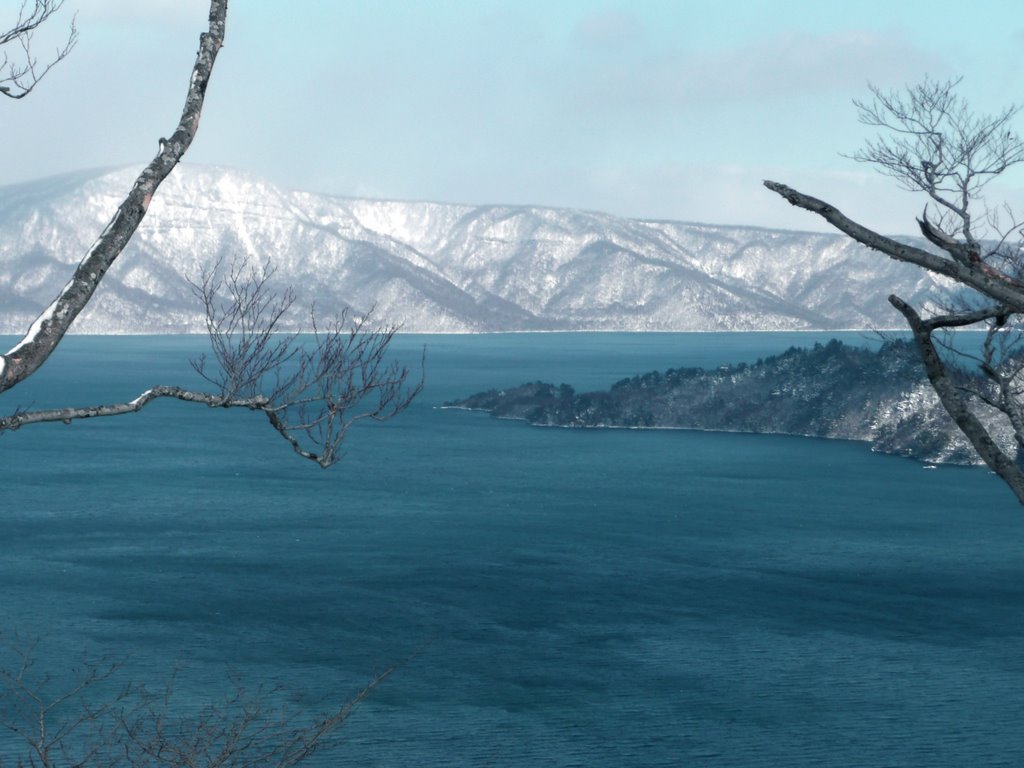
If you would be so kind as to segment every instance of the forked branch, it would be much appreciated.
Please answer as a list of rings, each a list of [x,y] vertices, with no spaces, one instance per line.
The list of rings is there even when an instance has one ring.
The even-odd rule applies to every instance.
[[[873,165],[879,171],[894,178],[903,189],[923,192],[956,223],[951,232],[960,236],[972,248],[977,249],[980,239],[974,228],[971,207],[987,184],[1011,167],[1024,161],[1024,143],[1010,124],[1021,108],[1013,104],[995,115],[976,114],[956,91],[960,79],[937,81],[928,79],[903,91],[886,92],[876,86],[869,86],[874,98],[871,102],[855,100],[860,123],[883,130],[883,134],[868,142],[864,148],[852,155],[853,159]]]
[[[187,402],[204,404],[210,407],[242,407],[254,410],[263,410],[268,404],[266,398],[262,397],[225,399],[215,394],[184,389],[180,387],[159,385],[148,389],[132,400],[127,402],[83,407],[68,407],[34,410],[20,410],[9,416],[0,418],[0,431],[12,431],[31,424],[50,422],[61,422],[69,425],[72,421],[101,417],[122,415],[137,412],[153,401],[162,398],[169,398]]]
[[[838,208],[822,200],[805,194],[778,182],[764,180],[764,186],[781,196],[793,205],[818,215],[835,227],[866,247],[879,251],[896,260],[914,264],[973,288],[1018,312],[1024,312],[1024,286],[1018,284],[1009,276],[992,269],[983,269],[980,263],[966,262],[942,256],[879,234],[845,216]]]
[[[986,464],[1007,483],[1020,502],[1024,505],[1024,473],[1015,461],[999,448],[986,428],[968,406],[938,353],[932,338],[933,331],[944,323],[923,320],[914,308],[893,294],[888,300],[906,318],[922,358],[927,375],[932,386],[946,410]]]
[[[1024,142],[1011,125],[1021,108],[1013,105],[994,115],[975,114],[955,91],[960,80],[936,81],[928,79],[901,92],[885,92],[872,86],[873,101],[855,102],[861,122],[883,131],[852,157],[893,178],[905,189],[923,193],[929,197],[918,223],[922,235],[937,251],[925,250],[882,235],[845,216],[835,206],[776,182],[764,181],[765,186],[794,205],[814,213],[862,245],[951,279],[962,289],[945,300],[944,312],[926,319],[900,298],[891,295],[890,302],[906,319],[922,357],[929,380],[942,404],[987,465],[998,474],[1024,505],[1024,385],[1024,356],[1022,352],[1024,299],[1024,225],[1008,206],[1002,206],[1010,226],[1001,225],[998,209],[988,207],[981,193],[992,180],[1024,161]],[[932,334],[938,330],[952,331],[982,323],[988,330],[981,354],[948,341],[941,344],[957,361],[972,360],[984,376],[962,376],[958,366],[948,367],[939,355]],[[1013,433],[1016,457],[1011,457],[992,436],[1008,446],[1003,433],[1007,425]],[[981,206],[984,216],[975,216],[974,206]]]
[[[216,408],[243,408],[264,413],[272,427],[299,455],[327,469],[343,457],[341,447],[352,425],[366,419],[384,421],[404,411],[423,388],[422,366],[418,381],[412,378],[409,368],[389,358],[389,347],[398,328],[375,325],[368,314],[351,320],[346,312],[322,328],[313,317],[313,335],[305,338],[296,333],[280,333],[281,322],[294,302],[293,292],[276,293],[268,283],[274,271],[268,266],[258,270],[238,260],[223,275],[220,262],[192,286],[204,304],[212,354],[193,361],[194,370],[216,389],[212,393],[165,385],[151,387],[132,400],[115,404],[19,411],[0,419],[0,431],[18,429],[29,424],[72,421],[136,413],[153,401],[164,397]]]
[[[341,446],[353,424],[364,419],[385,421],[406,409],[423,388],[422,361],[419,381],[412,379],[408,368],[389,358],[388,351],[398,327],[375,325],[371,311],[360,317],[351,318],[347,309],[323,327],[311,309],[312,337],[305,339],[294,333],[281,333],[281,324],[295,301],[290,289],[278,294],[269,283],[274,271],[266,265],[259,271],[244,261],[236,261],[225,271],[220,262],[192,286],[204,306],[211,345],[211,358],[204,356],[192,362],[196,372],[216,387],[223,401],[261,396],[266,402],[254,407],[265,412],[275,430],[289,442],[296,453],[327,468],[342,458]]]

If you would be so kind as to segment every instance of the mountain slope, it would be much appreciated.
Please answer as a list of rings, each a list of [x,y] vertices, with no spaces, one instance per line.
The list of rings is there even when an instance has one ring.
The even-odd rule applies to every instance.
[[[917,304],[937,295],[942,286],[929,274],[871,253],[838,235],[626,219],[600,213],[524,206],[484,206],[350,199],[284,190],[245,172],[184,164],[162,186],[140,228],[74,329],[80,332],[186,332],[202,330],[202,320],[186,280],[219,257],[245,256],[275,263],[280,281],[295,286],[301,302],[331,313],[350,306],[360,313],[375,305],[379,316],[413,331],[618,330],[759,330],[897,327],[901,321],[885,300],[892,291]],[[20,332],[61,288],[134,179],[134,169],[75,173],[0,189],[0,332]]]

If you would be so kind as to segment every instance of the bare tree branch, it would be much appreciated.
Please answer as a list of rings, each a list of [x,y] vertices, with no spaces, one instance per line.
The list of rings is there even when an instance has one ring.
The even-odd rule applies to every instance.
[[[120,751],[109,758],[113,767],[158,766],[177,768],[188,766],[242,766],[248,768],[290,768],[303,762],[322,749],[362,702],[396,670],[394,666],[376,675],[341,706],[324,713],[310,722],[291,711],[273,706],[281,691],[262,687],[250,692],[237,680],[232,692],[220,701],[207,706],[195,714],[176,715],[172,708],[174,696],[173,683],[160,692],[151,692],[141,685],[131,689],[132,707],[120,711],[110,732]]]
[[[100,281],[123,250],[141,222],[158,187],[180,160],[190,145],[197,131],[206,89],[217,54],[223,44],[227,6],[227,0],[210,0],[209,30],[201,35],[199,47],[181,117],[175,130],[167,140],[161,140],[159,152],[140,174],[132,188],[103,232],[75,271],[73,277],[49,306],[40,314],[20,342],[0,358],[0,392],[11,388],[32,374],[45,362],[64,336],[73,321],[90,300]]]
[[[49,71],[69,54],[77,42],[78,34],[73,16],[66,41],[56,48],[53,57],[48,63],[41,65],[32,50],[33,37],[36,30],[64,5],[65,0],[34,0],[30,7],[28,0],[23,0],[17,20],[9,30],[0,32],[0,94],[13,99],[21,99],[28,95]],[[8,52],[7,46],[19,48],[13,60]]]
[[[994,116],[974,114],[965,99],[955,93],[961,79],[934,81],[926,78],[923,82],[904,91],[885,92],[874,86],[869,86],[874,98],[871,102],[854,100],[860,122],[885,131],[852,156],[855,160],[871,164],[879,171],[894,178],[903,189],[925,192],[933,202],[953,215],[958,221],[955,232],[972,248],[978,248],[970,206],[988,183],[1012,166],[1024,161],[1024,143],[1009,125],[1021,107],[1012,105]]]
[[[977,309],[935,316],[925,319],[918,318],[919,323],[930,332],[938,329],[963,327],[977,324],[987,320],[1002,317],[1008,313],[1007,307],[1000,305],[995,305]]]
[[[903,314],[907,321],[922,357],[927,374],[932,385],[944,407],[987,465],[1003,479],[1023,505],[1024,503],[1024,474],[1015,461],[1005,454],[992,439],[985,427],[971,411],[963,399],[936,350],[931,338],[932,329],[912,307],[898,297],[894,295],[889,297],[890,303]]]
[[[137,412],[155,399],[167,397],[222,408],[242,407],[263,412],[271,425],[299,455],[327,468],[343,457],[340,448],[352,424],[365,419],[383,421],[405,410],[423,386],[410,380],[409,369],[385,358],[397,328],[371,325],[369,314],[350,320],[347,311],[322,328],[313,315],[313,340],[308,343],[294,334],[279,334],[281,320],[296,301],[291,289],[279,294],[268,287],[273,271],[267,263],[258,269],[239,261],[224,274],[220,263],[205,271],[192,289],[205,306],[212,355],[193,361],[193,368],[217,390],[211,393],[165,385],[154,386],[132,400],[110,404],[18,411],[0,419],[0,432],[35,423],[78,420]],[[48,359],[139,226],[156,191],[187,150],[195,136],[213,66],[224,39],[227,0],[210,0],[209,30],[202,34],[181,117],[169,140],[161,139],[158,153],[142,172],[107,226],[57,297],[36,319],[23,338],[0,359],[0,392],[10,389],[34,373]],[[32,32],[60,7],[64,0],[36,0],[31,14],[23,4],[17,27],[0,39],[0,43],[21,40],[26,46]]]
[[[256,408],[265,412],[275,430],[287,440],[297,454],[328,468],[343,457],[340,448],[352,425],[364,419],[385,421],[406,409],[423,388],[422,366],[419,381],[413,381],[408,368],[388,359],[388,350],[398,328],[373,324],[372,311],[351,320],[347,310],[322,328],[311,309],[312,339],[304,339],[296,334],[278,334],[280,321],[295,302],[291,289],[279,295],[268,283],[274,272],[266,265],[258,271],[243,261],[235,261],[224,274],[220,263],[205,271],[192,288],[204,305],[213,361],[204,356],[192,362],[196,371],[217,388],[224,401],[261,396],[267,401]]]
[[[1024,505],[1024,410],[1022,406],[1024,359],[1022,340],[1024,305],[1024,230],[1019,219],[1004,205],[1010,226],[1001,227],[998,210],[987,207],[981,193],[992,180],[1024,161],[1024,143],[1010,125],[1021,109],[1014,105],[993,116],[976,115],[955,91],[960,80],[940,82],[927,80],[900,93],[871,88],[872,102],[855,102],[861,122],[884,131],[852,158],[870,164],[908,190],[925,193],[930,199],[917,223],[923,235],[941,254],[890,239],[845,216],[833,205],[771,180],[763,184],[793,205],[816,214],[858,242],[899,261],[910,263],[944,276],[973,291],[953,295],[942,312],[926,319],[896,295],[888,299],[909,324],[931,383],[947,411],[987,465],[999,475]],[[950,335],[954,330],[983,323],[989,329],[981,353],[964,350],[950,339],[940,343],[954,360],[974,362],[984,376],[962,376],[962,368],[951,369],[939,355],[932,334],[939,329]],[[992,437],[1006,428],[1014,435],[1015,459]],[[971,207],[981,204],[985,216],[977,217]],[[929,206],[936,206],[937,218],[929,216]]]
[[[36,673],[35,666],[39,643],[38,638],[15,636],[3,639],[3,646],[15,662],[10,666],[0,666],[0,727],[20,739],[28,752],[27,763],[19,760],[19,766],[26,765],[48,768],[89,765],[101,750],[92,732],[96,724],[110,715],[128,695],[128,689],[107,685],[120,666],[111,660],[83,657],[82,662],[58,683],[49,673]],[[98,693],[106,687],[106,695]]]
[[[422,366],[419,381],[414,381],[408,368],[388,359],[388,350],[398,328],[374,325],[369,314],[350,321],[346,312],[321,329],[312,317],[314,332],[309,339],[294,333],[278,334],[279,323],[295,300],[291,289],[279,294],[268,284],[273,268],[254,269],[245,261],[235,261],[225,275],[220,262],[206,271],[192,287],[205,306],[212,356],[193,360],[193,368],[217,390],[211,393],[163,385],[151,387],[132,400],[114,404],[18,411],[0,419],[0,431],[12,431],[31,424],[72,421],[133,413],[162,397],[219,408],[243,408],[264,413],[273,429],[288,442],[297,454],[327,469],[344,457],[340,448],[353,424],[366,419],[385,421],[406,409],[423,388]]]
[[[217,395],[189,390],[174,386],[159,385],[146,390],[133,400],[121,403],[81,407],[67,407],[37,410],[22,410],[6,417],[0,417],[0,430],[12,431],[31,424],[50,422],[60,422],[68,424],[76,420],[119,415],[137,412],[154,400],[161,398],[170,398],[188,402],[200,403],[212,407],[242,407],[254,410],[263,410],[268,404],[267,398],[263,397],[225,399]]]
[[[780,183],[766,180],[763,185],[781,196],[793,205],[817,214],[838,229],[869,248],[879,251],[897,260],[915,264],[931,271],[951,278],[1005,304],[1014,311],[1024,312],[1024,286],[1017,284],[1008,275],[992,274],[983,270],[977,265],[965,264],[883,236],[848,218],[834,206],[822,200],[807,195]]]

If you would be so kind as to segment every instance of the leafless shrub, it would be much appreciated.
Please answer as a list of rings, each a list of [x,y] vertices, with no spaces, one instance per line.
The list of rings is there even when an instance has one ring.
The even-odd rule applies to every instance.
[[[39,639],[15,635],[4,641],[4,649],[13,662],[0,668],[0,729],[14,735],[24,749],[16,764],[20,767],[55,768],[59,765],[78,766],[92,765],[103,750],[94,730],[113,715],[117,707],[128,695],[127,689],[118,689],[97,698],[93,695],[108,683],[118,667],[107,660],[86,658],[64,679],[57,681],[48,673],[39,673],[36,667]],[[0,768],[6,767],[0,755]]]
[[[57,677],[37,670],[39,640],[15,636],[5,646],[12,663],[0,667],[0,729],[13,736],[16,768],[201,768],[230,765],[235,768],[288,768],[300,764],[319,751],[332,746],[339,730],[360,703],[395,670],[393,666],[376,675],[347,701],[311,719],[289,705],[281,687],[248,689],[239,680],[232,680],[229,693],[197,706],[178,705],[175,695],[176,682],[173,677],[156,692],[137,682],[118,684],[115,678],[124,670],[120,663],[86,658],[68,675]],[[0,754],[0,768],[12,766]]]

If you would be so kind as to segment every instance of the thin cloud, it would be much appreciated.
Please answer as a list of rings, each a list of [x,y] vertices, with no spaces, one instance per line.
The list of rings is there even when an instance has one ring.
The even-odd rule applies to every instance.
[[[600,107],[618,104],[659,109],[703,103],[752,102],[764,103],[808,95],[859,92],[868,81],[884,85],[898,85],[919,79],[925,72],[942,76],[949,68],[941,56],[915,46],[904,35],[859,31],[847,31],[824,35],[794,32],[777,35],[742,48],[702,51],[646,51],[625,61],[620,56],[595,68],[592,64],[575,72],[577,93]]]

